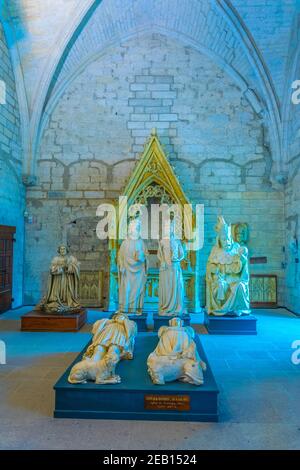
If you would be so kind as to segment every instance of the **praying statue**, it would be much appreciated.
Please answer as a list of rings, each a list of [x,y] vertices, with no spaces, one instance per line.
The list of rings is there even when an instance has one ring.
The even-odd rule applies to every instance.
[[[233,240],[231,232],[231,226],[227,224],[222,216],[219,216],[216,228],[217,236],[216,243],[212,250],[208,260],[206,274],[206,287],[207,297],[206,306],[208,314],[218,316],[230,315],[235,316],[246,315],[250,313],[249,284],[248,251],[247,247],[241,245]]]
[[[92,332],[93,336],[92,342],[84,354],[82,360],[73,366],[69,375],[68,381],[73,384],[80,383],[85,383],[88,381],[93,381],[97,384],[116,384],[121,382],[121,378],[115,371],[117,365],[122,359],[133,360],[133,355],[135,343],[135,338],[137,334],[137,325],[124,314],[117,313],[110,319],[102,319],[97,321],[93,326]]]
[[[192,327],[184,327],[182,318],[172,318],[169,322],[169,326],[163,326],[158,330],[159,342],[155,350],[149,356],[147,361],[148,371],[153,383],[158,385],[162,385],[168,382],[177,380],[195,385],[202,385],[204,381],[202,372],[206,370],[206,365],[199,356],[196,344],[194,340],[195,333]]]
[[[37,307],[38,310],[50,313],[78,313],[82,308],[78,300],[79,290],[79,278],[80,272],[79,263],[75,257],[68,254],[68,248],[64,245],[60,245],[58,248],[58,256],[56,256],[52,259],[48,281],[47,293]]]
[[[147,277],[147,257],[148,253],[144,242],[141,236],[141,222],[138,217],[131,220],[128,227],[128,236],[122,243],[118,254],[118,258],[117,262],[118,266],[119,292],[119,312],[128,314],[141,315],[142,313],[144,301],[145,288]]]
[[[159,315],[164,316],[181,316],[185,313],[184,302],[184,284],[181,265],[181,262],[184,258],[184,252],[182,244],[175,234],[174,220],[169,223],[169,233],[166,238],[160,239],[157,256],[160,262],[159,279]]]

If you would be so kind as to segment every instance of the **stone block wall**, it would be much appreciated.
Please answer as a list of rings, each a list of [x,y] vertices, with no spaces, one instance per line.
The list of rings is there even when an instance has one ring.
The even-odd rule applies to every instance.
[[[285,250],[286,275],[285,280],[285,304],[288,308],[297,313],[300,314],[300,296],[299,294],[300,278],[299,255],[300,251],[298,246],[294,244],[294,239],[299,240],[300,234],[299,219],[300,189],[300,173],[298,168],[295,172],[290,171],[290,179],[285,192],[285,227],[286,231]]]
[[[16,226],[16,241],[14,248],[13,303],[15,307],[21,305],[23,300],[23,270],[24,248],[24,223],[25,193],[22,182],[22,154],[21,145],[19,108],[14,75],[12,67],[11,60],[3,28],[0,21],[0,78],[1,84],[0,125],[0,225]]]
[[[248,222],[250,226],[250,255],[255,256],[268,256],[268,264],[250,268],[255,272],[276,273],[279,278],[279,302],[283,303],[283,290],[282,247],[284,243],[284,194],[271,189],[269,175],[272,157],[264,138],[262,123],[233,80],[207,56],[177,41],[158,34],[151,34],[115,45],[87,65],[84,71],[71,82],[53,111],[42,139],[38,162],[38,184],[27,192],[27,208],[32,218],[26,229],[26,274],[25,281],[26,303],[36,303],[44,288],[50,259],[55,253],[57,245],[63,241],[68,243],[85,268],[107,270],[107,245],[97,239],[95,231],[97,222],[96,207],[103,202],[113,202],[120,195],[141,153],[152,128],[156,127],[165,150],[191,202],[205,204],[205,243],[201,258],[203,286],[206,261],[215,237],[213,229],[218,215],[223,214],[231,222]]]
[[[287,182],[285,188],[285,233],[286,237],[285,244],[285,262],[286,266],[285,289],[285,305],[293,311],[300,314],[300,268],[299,264],[300,256],[300,246],[298,246],[300,238],[300,137],[299,128],[300,104],[291,104],[291,117],[289,141],[289,151],[287,168],[288,168]]]

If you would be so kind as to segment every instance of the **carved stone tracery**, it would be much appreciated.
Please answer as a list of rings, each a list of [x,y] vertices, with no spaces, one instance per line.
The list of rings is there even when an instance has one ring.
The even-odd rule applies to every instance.
[[[154,183],[142,189],[142,190],[134,200],[134,204],[143,204],[147,207],[149,198],[158,198],[160,202],[160,204],[166,204],[170,205],[175,204],[175,202],[173,198],[167,193],[165,188],[162,186],[155,183]],[[149,167],[147,167],[148,171]]]

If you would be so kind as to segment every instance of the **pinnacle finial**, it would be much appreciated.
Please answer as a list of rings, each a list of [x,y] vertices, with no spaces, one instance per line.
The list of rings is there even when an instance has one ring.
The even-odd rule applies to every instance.
[[[156,128],[152,128],[151,132],[151,136],[156,136],[157,134],[157,129]]]

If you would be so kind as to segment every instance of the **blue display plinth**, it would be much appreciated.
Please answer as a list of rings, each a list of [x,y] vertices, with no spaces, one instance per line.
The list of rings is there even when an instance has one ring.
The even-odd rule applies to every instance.
[[[220,335],[257,335],[257,318],[251,314],[238,317],[228,316],[216,316],[208,315],[206,312],[204,315],[204,323],[209,334]]]
[[[144,332],[148,331],[147,326],[147,314],[142,313],[144,314],[140,315],[128,315],[129,318],[137,323],[138,331],[139,332]]]
[[[82,352],[54,386],[55,392],[55,406],[54,417],[59,418],[132,419],[142,420],[195,421],[218,421],[218,389],[207,359],[197,335],[196,342],[201,358],[207,363],[207,369],[204,373],[205,385],[197,386],[180,382],[174,382],[163,385],[154,385],[148,375],[146,362],[149,354],[154,350],[158,342],[157,333],[139,333],[136,340],[134,359],[130,361],[124,359],[117,367],[117,373],[122,377],[122,383],[111,385],[97,385],[92,382],[84,384],[70,384],[67,379],[72,366],[82,358]]]
[[[169,326],[169,320],[176,317],[168,316],[161,316],[157,314],[155,314],[153,315],[154,327],[154,331],[158,331],[161,326]],[[191,318],[189,314],[187,314],[181,317],[184,322],[184,326],[190,326]]]

